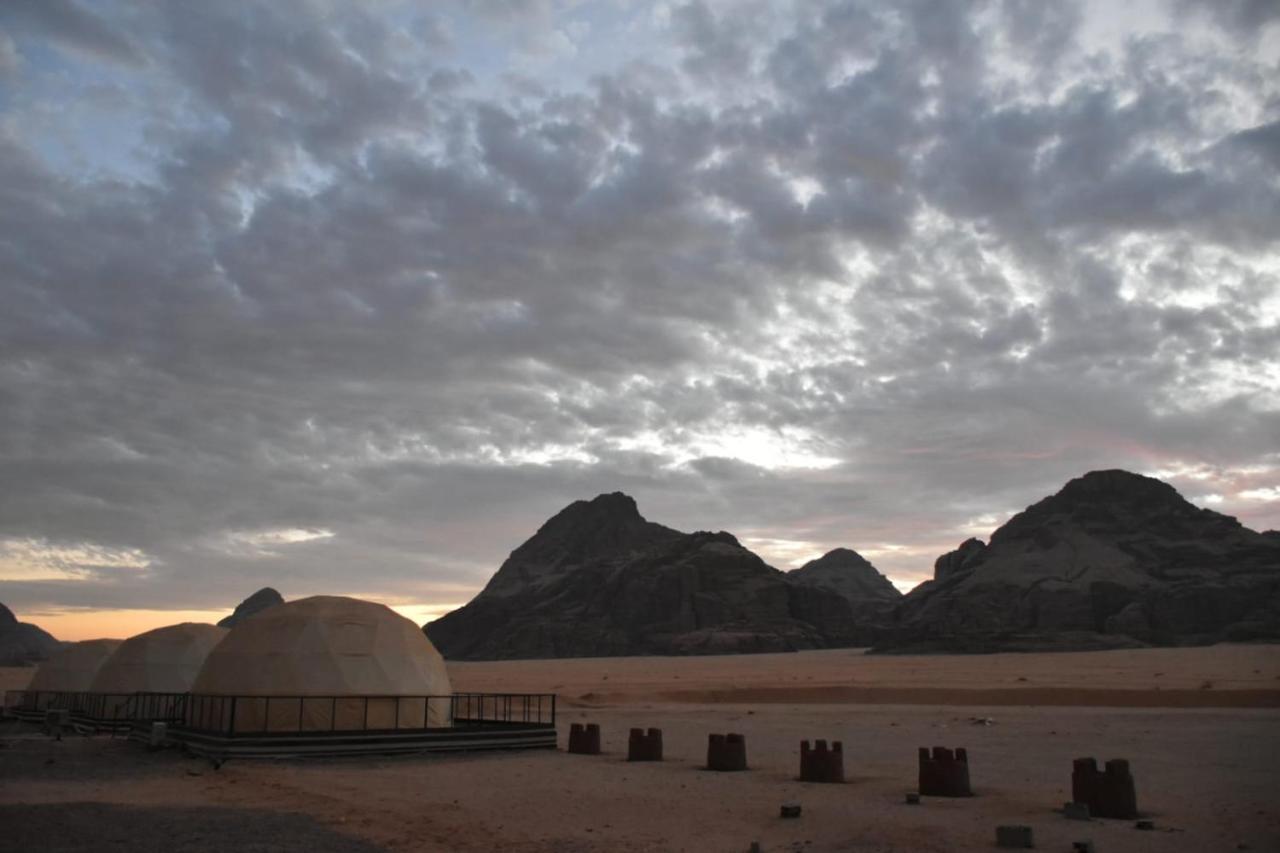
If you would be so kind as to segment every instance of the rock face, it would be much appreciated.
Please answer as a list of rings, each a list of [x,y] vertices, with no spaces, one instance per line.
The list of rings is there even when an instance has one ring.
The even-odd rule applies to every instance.
[[[759,652],[817,648],[839,643],[858,632],[853,611],[844,595],[828,586],[797,582],[763,562],[728,533],[682,533],[643,519],[632,498],[617,492],[573,503],[544,524],[532,538],[515,550],[475,600],[424,627],[430,639],[448,659],[478,659]]]
[[[805,609],[806,618],[821,627],[831,643],[841,645],[868,645],[876,641],[883,632],[895,606],[903,597],[895,586],[868,561],[855,551],[845,548],[837,548],[787,574],[787,579],[795,584],[821,591],[834,591],[848,604],[847,612],[826,594]],[[813,614],[813,606],[817,606],[824,615]]]
[[[36,625],[19,622],[13,613],[4,605],[0,603],[0,666],[24,666],[45,660],[63,645]]]
[[[984,651],[1006,649],[1096,648],[1140,644],[1196,644],[1221,640],[1280,639],[1280,540],[1248,529],[1233,518],[1192,505],[1162,481],[1118,470],[1091,472],[1012,518],[994,533],[986,546],[973,539],[936,561],[934,578],[911,591],[896,609],[884,650]]]
[[[284,600],[278,591],[273,588],[267,587],[259,590],[243,601],[234,609],[233,613],[224,618],[217,623],[218,627],[230,628],[252,615],[275,605],[282,604]]]

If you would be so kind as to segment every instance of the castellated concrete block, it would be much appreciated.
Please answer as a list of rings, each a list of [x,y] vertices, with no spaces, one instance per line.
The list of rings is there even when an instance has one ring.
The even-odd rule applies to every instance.
[[[829,749],[827,741],[819,739],[811,747],[808,739],[801,742],[800,781],[823,783],[841,783],[845,782],[842,741],[835,741]]]
[[[996,844],[998,848],[1017,849],[1028,849],[1035,848],[1032,827],[1021,825],[1003,825],[996,828]]]
[[[954,752],[948,748],[935,746],[931,751],[923,747],[918,750],[919,760],[919,793],[925,796],[956,797],[965,797],[972,796],[970,784],[969,766],[966,748],[958,748]]]
[[[631,728],[628,743],[628,761],[663,761],[663,734],[661,729],[653,728],[646,730],[639,728]]]
[[[716,734],[709,735],[706,766],[708,770],[727,772],[743,771],[747,770],[745,738],[742,734],[730,733],[726,735]]]
[[[1133,819],[1137,814],[1136,786],[1127,760],[1115,759],[1107,761],[1103,770],[1099,771],[1096,760],[1092,758],[1080,758],[1073,761],[1072,794],[1074,802],[1087,804],[1092,816],[1121,819]]]
[[[599,724],[592,724],[573,723],[570,728],[567,752],[576,754],[597,755],[601,754],[601,738]]]

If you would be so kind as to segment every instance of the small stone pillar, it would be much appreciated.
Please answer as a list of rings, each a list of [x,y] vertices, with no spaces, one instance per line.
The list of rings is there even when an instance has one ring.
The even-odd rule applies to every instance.
[[[1073,801],[1087,804],[1092,816],[1106,818],[1131,819],[1137,816],[1136,787],[1127,759],[1113,759],[1106,762],[1104,771],[1099,772],[1095,758],[1078,758],[1073,762],[1072,785]]]
[[[727,772],[743,771],[747,770],[745,739],[742,734],[731,733],[726,735],[714,734],[709,735],[706,766],[708,770]]]
[[[800,781],[823,783],[843,783],[845,779],[844,774],[842,741],[835,741],[829,750],[827,742],[819,738],[811,749],[808,739],[801,742]]]
[[[662,730],[657,728],[650,728],[646,731],[640,728],[631,728],[628,743],[628,761],[663,761],[663,740]]]
[[[601,743],[600,728],[598,724],[591,724],[573,723],[570,728],[567,752],[577,754],[596,755],[601,754]]]
[[[919,748],[919,793],[924,796],[960,797],[972,796],[966,748],[959,748],[953,751],[944,747],[934,747],[931,754],[927,748]]]
[[[166,722],[156,721],[152,723],[149,731],[147,747],[151,750],[158,750],[164,747],[167,739],[167,729],[168,727]]]

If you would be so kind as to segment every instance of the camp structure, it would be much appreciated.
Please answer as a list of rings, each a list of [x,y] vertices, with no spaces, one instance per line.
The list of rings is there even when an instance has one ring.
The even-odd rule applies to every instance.
[[[332,731],[437,728],[450,725],[451,687],[443,659],[417,625],[383,605],[347,597],[317,596],[275,606],[243,620],[208,657],[191,690],[197,696],[237,696],[233,725],[235,731]]]
[[[25,689],[6,692],[4,701],[5,711],[21,718],[36,720],[43,718],[47,711],[55,709],[65,710],[73,719],[81,719],[86,711],[90,688],[100,669],[121,644],[119,639],[97,639],[72,643],[64,646],[53,654],[39,666]],[[91,702],[95,714],[99,702]]]
[[[88,691],[101,668],[123,641],[115,639],[96,639],[69,644],[56,652],[40,665],[26,688],[27,692],[54,693],[71,693]]]
[[[322,755],[495,748],[555,748],[555,697],[551,694],[453,694],[444,660],[417,625],[383,605],[346,597],[319,596],[282,603],[244,619],[211,651],[186,697],[183,718],[170,732],[190,751],[220,760],[228,757]]]
[[[219,644],[228,633],[227,629],[204,623],[181,623],[148,631],[130,638],[119,645],[101,667],[89,688],[90,692],[109,694],[156,693],[185,693],[189,691],[210,652]]]

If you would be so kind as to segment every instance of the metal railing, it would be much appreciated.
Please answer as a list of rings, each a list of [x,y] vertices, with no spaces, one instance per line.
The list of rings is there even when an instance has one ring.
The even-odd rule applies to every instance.
[[[8,691],[5,695],[5,708],[35,714],[51,708],[66,708],[73,718],[104,724],[164,721],[190,731],[229,736],[280,733],[345,733],[421,731],[435,729],[526,726],[553,727],[555,723],[556,694],[509,694],[463,693],[445,695],[281,696],[215,695],[180,693],[105,694],[82,692],[33,691]]]
[[[66,709],[72,718],[97,723],[119,723],[143,721],[176,721],[181,719],[187,693],[97,693],[85,691],[41,691],[20,690],[5,692],[4,706],[8,711],[38,713],[51,709]]]
[[[245,735],[403,732],[496,726],[555,726],[555,694],[484,694],[328,696],[263,696],[191,694],[188,698],[181,727],[190,731],[229,736]]]

